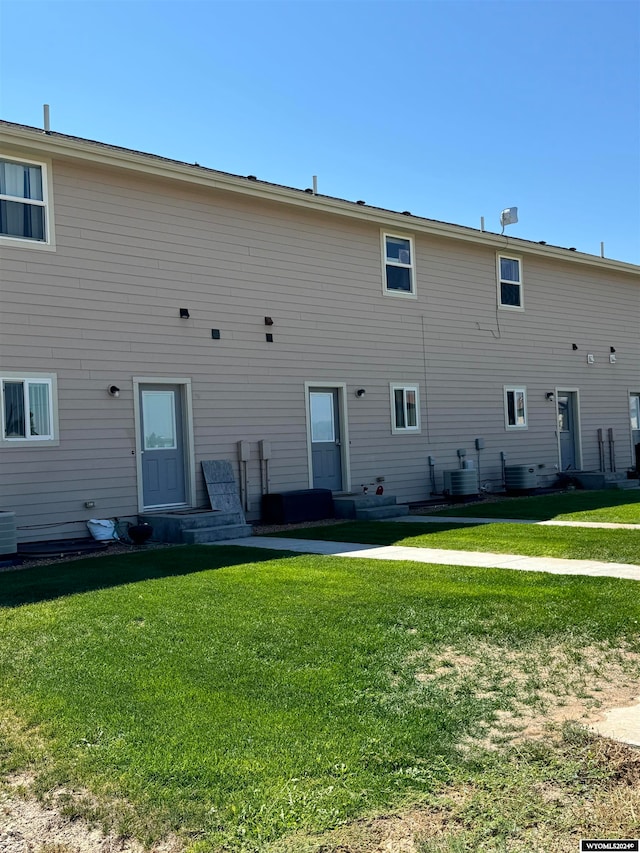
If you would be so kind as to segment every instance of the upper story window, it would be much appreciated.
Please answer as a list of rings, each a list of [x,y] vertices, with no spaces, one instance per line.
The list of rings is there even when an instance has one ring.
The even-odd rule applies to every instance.
[[[415,293],[415,273],[413,239],[407,236],[383,233],[384,292],[388,294],[414,297]]]
[[[523,301],[523,293],[521,259],[516,257],[498,255],[498,301],[499,307],[516,310],[523,310],[524,306]]]
[[[10,240],[15,245],[22,245],[26,242],[38,244],[46,244],[51,242],[50,224],[50,203],[48,197],[47,166],[43,163],[21,161],[0,156],[0,237],[3,242]]]
[[[505,425],[507,429],[527,429],[526,387],[504,387],[505,405]]]
[[[392,429],[392,433],[420,432],[419,395],[419,389],[417,385],[392,384],[390,387],[391,391]]]
[[[0,388],[2,424],[2,443],[44,442],[49,443],[57,442],[56,379],[55,374],[35,375],[6,374],[0,378]]]

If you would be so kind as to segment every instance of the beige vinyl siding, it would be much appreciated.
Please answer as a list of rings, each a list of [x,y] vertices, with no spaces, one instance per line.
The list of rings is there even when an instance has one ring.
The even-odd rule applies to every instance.
[[[60,446],[2,450],[2,504],[17,512],[21,540],[84,534],[88,517],[133,517],[138,507],[133,406],[133,376],[191,378],[198,505],[207,503],[199,468],[202,459],[236,459],[236,441],[250,441],[249,483],[251,514],[257,515],[260,499],[259,439],[271,440],[270,485],[272,491],[309,486],[304,383],[346,383],[352,489],[385,477],[385,490],[408,502],[428,498],[428,454],[436,456],[439,486],[443,469],[457,467],[459,446],[475,461],[474,438],[483,436],[482,479],[499,479],[501,450],[510,461],[545,465],[541,472],[552,476],[558,460],[554,407],[543,396],[557,387],[579,388],[585,469],[597,467],[596,428],[615,428],[619,469],[630,464],[627,388],[638,385],[640,288],[635,277],[527,255],[521,248],[525,312],[496,312],[496,253],[491,247],[414,234],[417,300],[396,299],[383,294],[379,225],[106,168],[54,159],[52,172],[57,246],[55,253],[2,247],[0,360],[4,369],[56,372],[58,381]],[[421,433],[391,435],[390,382],[420,385]],[[510,434],[504,427],[503,385],[527,386],[529,429]],[[110,381],[122,388],[118,400],[105,393]],[[608,364],[609,346],[616,347],[617,365]],[[586,352],[596,353],[596,365],[586,366]],[[179,307],[189,308],[190,320],[179,319]],[[221,340],[211,340],[211,329],[221,329]],[[354,398],[359,386],[368,391],[362,400]],[[96,509],[84,509],[84,500],[96,500]],[[265,328],[264,316],[272,316],[275,325]]]

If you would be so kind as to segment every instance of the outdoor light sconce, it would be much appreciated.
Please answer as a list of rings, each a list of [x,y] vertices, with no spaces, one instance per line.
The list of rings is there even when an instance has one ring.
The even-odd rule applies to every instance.
[[[355,395],[359,399],[365,396],[366,392],[365,388],[360,388],[356,390]]]
[[[550,402],[554,402],[555,400],[555,392],[547,392],[545,396],[546,400]]]
[[[264,324],[267,326],[272,326],[274,323],[273,319],[270,317],[266,316],[264,319]]]
[[[112,384],[108,386],[107,390],[109,395],[115,398],[116,398],[120,396],[120,389],[117,385]]]
[[[189,309],[185,308],[180,308],[179,311],[179,315],[181,319],[189,319],[190,315]]]

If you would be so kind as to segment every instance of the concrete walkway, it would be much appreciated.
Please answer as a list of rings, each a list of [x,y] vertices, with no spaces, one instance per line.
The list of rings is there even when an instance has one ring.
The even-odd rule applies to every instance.
[[[506,518],[439,516],[428,515],[420,516],[414,515],[385,519],[385,521],[400,523],[450,523],[475,525],[486,524],[517,524],[547,526],[576,527],[608,529],[625,529],[640,530],[640,524],[562,520],[530,520]]]
[[[322,555],[388,560],[404,560],[416,562],[543,572],[557,574],[599,576],[635,580],[640,580],[640,565],[632,565],[597,561],[544,557],[532,557],[510,554],[396,546],[377,546],[364,544],[276,537],[254,536],[245,538],[226,540],[212,544],[244,546]]]
[[[635,747],[640,747],[640,702],[631,706],[612,709],[606,712],[602,720],[591,725],[590,729],[599,735],[610,738]]]

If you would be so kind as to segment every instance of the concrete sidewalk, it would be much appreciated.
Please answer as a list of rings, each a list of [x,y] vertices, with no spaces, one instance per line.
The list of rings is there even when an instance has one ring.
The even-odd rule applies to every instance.
[[[276,537],[254,536],[240,539],[226,540],[212,544],[262,548],[312,554],[385,560],[403,560],[416,562],[542,572],[571,575],[584,575],[598,577],[612,577],[640,581],[640,566],[597,561],[544,557],[532,557],[510,554],[396,546],[376,546],[358,543],[351,543]]]

